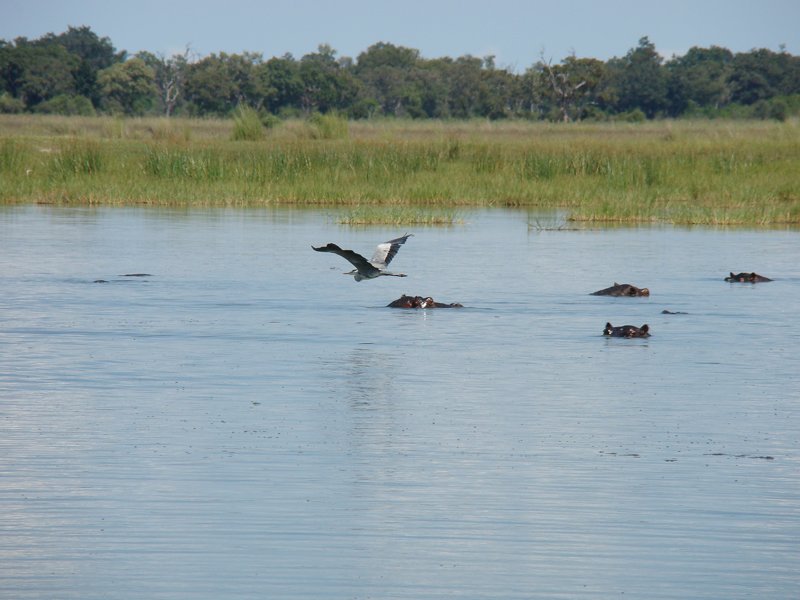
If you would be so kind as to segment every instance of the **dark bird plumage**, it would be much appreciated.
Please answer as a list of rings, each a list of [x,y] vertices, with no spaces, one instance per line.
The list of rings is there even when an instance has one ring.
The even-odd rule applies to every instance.
[[[407,234],[401,237],[379,244],[370,260],[352,250],[344,249],[333,243],[329,243],[325,246],[319,247],[312,246],[313,250],[320,252],[331,252],[343,257],[353,265],[356,269],[344,274],[353,275],[355,280],[373,279],[382,276],[390,276],[405,277],[405,274],[389,272],[385,270],[401,247],[412,234]]]

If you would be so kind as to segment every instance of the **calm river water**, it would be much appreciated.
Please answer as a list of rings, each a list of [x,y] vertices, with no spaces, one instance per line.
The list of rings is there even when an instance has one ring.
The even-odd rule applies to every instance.
[[[26,206],[0,208],[0,597],[17,599],[438,598],[797,598],[800,578],[800,232],[663,227],[546,231],[549,218],[502,210],[465,212],[464,223],[448,228],[416,227],[391,267],[410,276],[357,283],[340,273],[350,269],[344,259],[309,248],[332,241],[370,256],[375,244],[406,232],[397,228],[348,228],[327,211],[71,209]],[[384,308],[403,293],[462,303],[466,308],[413,311]],[[588,295],[617,281],[651,288],[651,298],[608,298]],[[651,325],[650,339],[606,339],[601,334],[605,323]],[[723,282],[728,271],[756,271],[776,281],[757,285]]]

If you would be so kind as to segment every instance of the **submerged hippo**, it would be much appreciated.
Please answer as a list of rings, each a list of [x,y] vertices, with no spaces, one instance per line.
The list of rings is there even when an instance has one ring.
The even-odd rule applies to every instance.
[[[431,297],[411,296],[403,294],[400,298],[387,305],[388,307],[397,308],[447,308],[462,307],[463,305],[456,303],[452,303],[448,304],[436,302]]]
[[[743,272],[735,274],[731,271],[729,276],[725,278],[725,281],[732,282],[743,282],[748,283],[767,282],[772,281],[772,279],[759,275],[755,272],[747,273]]]
[[[130,278],[143,278],[152,277],[152,275],[148,273],[130,273],[126,274],[122,274],[117,277]],[[103,279],[97,279],[92,281],[94,282],[92,283],[103,284],[109,283],[109,280]],[[128,280],[120,280],[114,281],[126,281]]]
[[[649,288],[641,288],[628,284],[619,284],[615,282],[613,286],[594,292],[589,295],[610,296],[618,297],[623,296],[629,296],[633,297],[640,296],[650,296]]]
[[[646,323],[640,327],[625,325],[617,327],[612,326],[611,323],[607,323],[603,332],[603,336],[620,337],[630,338],[639,337],[649,337],[649,327]]]

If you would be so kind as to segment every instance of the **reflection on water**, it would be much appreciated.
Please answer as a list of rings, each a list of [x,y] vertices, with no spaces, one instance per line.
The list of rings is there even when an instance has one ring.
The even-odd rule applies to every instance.
[[[425,597],[520,598],[592,597],[697,598],[793,597],[800,584],[800,502],[797,356],[800,350],[800,246],[797,232],[655,228],[549,231],[528,227],[529,215],[508,211],[475,212],[463,227],[418,230],[394,261],[410,277],[358,283],[341,276],[341,258],[315,256],[309,246],[335,241],[346,247],[366,248],[398,231],[341,228],[326,214],[309,211],[169,211],[13,207],[0,210],[0,582],[4,595],[15,598]],[[465,309],[416,311],[384,308],[404,292],[464,304]],[[617,281],[651,288],[650,298],[607,298],[588,295]],[[649,339],[607,339],[601,335],[605,323],[651,326]],[[776,281],[752,286],[721,281],[730,270],[762,272]],[[120,282],[127,273],[149,273],[153,276]]]
[[[390,351],[372,347],[368,342],[356,348],[348,354],[346,363],[338,367],[346,368],[348,372],[344,384],[348,392],[348,399],[353,409],[379,409],[392,399],[394,395],[393,384],[397,376],[396,370],[398,368]]]

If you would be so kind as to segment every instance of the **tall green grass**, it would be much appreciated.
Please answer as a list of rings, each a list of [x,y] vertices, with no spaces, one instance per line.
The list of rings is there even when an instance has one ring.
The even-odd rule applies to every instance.
[[[796,121],[781,123],[674,122],[631,124],[529,124],[380,122],[373,124],[345,122],[348,132],[309,136],[309,121],[287,122],[259,140],[233,139],[234,123],[182,120],[148,120],[102,121],[74,118],[58,120],[0,116],[0,202],[143,203],[170,205],[262,205],[283,203],[350,206],[352,222],[383,218],[370,207],[395,207],[404,220],[417,217],[435,222],[437,213],[447,221],[461,206],[509,206],[565,209],[571,220],[735,224],[800,224],[800,128]]]
[[[420,207],[422,206],[372,205],[370,206],[357,206],[346,211],[337,219],[339,223],[350,225],[429,225],[446,226],[464,223],[455,209]]]
[[[261,140],[264,136],[264,127],[257,111],[249,106],[241,105],[235,111],[233,117],[234,122],[231,140],[238,141],[256,141]]]
[[[308,120],[310,137],[314,139],[347,139],[349,136],[349,123],[345,118],[332,114],[315,114]]]
[[[94,176],[101,172],[107,159],[106,155],[98,142],[91,140],[74,139],[59,142],[56,152],[51,154],[48,168],[51,175],[58,179],[65,179],[81,175]]]
[[[24,163],[22,144],[18,141],[14,139],[6,139],[0,140],[0,172],[9,175],[17,173],[22,167]]]

